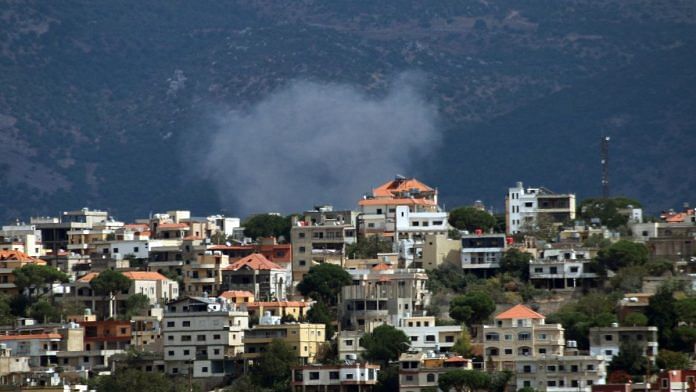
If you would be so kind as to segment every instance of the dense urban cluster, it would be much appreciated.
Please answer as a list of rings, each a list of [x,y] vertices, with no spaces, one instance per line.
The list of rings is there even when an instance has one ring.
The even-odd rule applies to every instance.
[[[169,211],[123,223],[103,211],[87,209],[63,212],[59,217],[33,217],[3,226],[0,232],[0,384],[23,390],[60,391],[210,391],[521,391],[575,392],[694,391],[696,370],[691,370],[696,338],[696,213],[688,205],[653,216],[645,215],[639,201],[615,196],[577,201],[575,195],[516,184],[506,191],[504,213],[495,214],[480,202],[446,211],[438,201],[438,190],[412,178],[396,177],[359,199],[354,209],[338,210],[327,204],[296,214],[264,213],[242,219],[218,215],[197,218],[186,210]]]

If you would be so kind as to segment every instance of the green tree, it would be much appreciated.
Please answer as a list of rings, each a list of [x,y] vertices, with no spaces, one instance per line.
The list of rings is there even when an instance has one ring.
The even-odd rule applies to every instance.
[[[401,330],[389,325],[383,324],[373,329],[372,333],[365,334],[362,339],[361,346],[365,348],[363,355],[367,360],[378,362],[384,367],[390,361],[398,360],[400,354],[406,350],[410,341],[407,335]]]
[[[675,330],[678,319],[675,308],[675,304],[674,293],[681,288],[671,282],[667,282],[659,287],[655,294],[649,300],[649,304],[646,310],[646,315],[649,321],[649,325],[657,326],[659,335],[659,346],[665,348],[674,348],[675,338]]]
[[[507,392],[507,387],[514,375],[513,371],[505,370],[490,374],[490,385],[488,389],[491,392]]]
[[[472,347],[471,336],[467,328],[463,326],[462,331],[460,336],[456,341],[451,350],[465,357],[468,357],[472,355]]]
[[[398,365],[389,365],[382,367],[378,375],[378,381],[374,391],[377,392],[390,392],[399,390],[399,370]]]
[[[282,391],[289,390],[290,386],[291,369],[297,362],[297,357],[293,349],[284,341],[280,339],[273,339],[266,349],[257,360],[251,370],[251,374],[254,384],[277,391]]]
[[[676,314],[678,321],[684,322],[690,325],[696,325],[696,297],[689,297],[677,300],[674,304],[674,310]]]
[[[298,291],[304,296],[323,302],[330,306],[335,306],[337,302],[337,298],[343,286],[350,285],[352,281],[351,275],[341,267],[333,264],[325,263],[312,267],[297,286]]]
[[[186,390],[185,386],[176,384],[168,377],[162,373],[144,372],[140,370],[132,368],[126,368],[108,376],[101,376],[98,380],[96,386],[97,392],[111,392],[134,391],[163,392],[183,391]]]
[[[44,323],[53,322],[61,322],[61,313],[60,308],[55,306],[47,301],[43,299],[36,302],[29,307],[28,312],[28,316],[39,321]]]
[[[307,321],[313,323],[324,324],[326,329],[325,330],[325,335],[329,340],[333,337],[335,330],[333,323],[336,318],[333,314],[329,308],[324,302],[318,301],[313,305],[307,313]]]
[[[635,312],[627,315],[624,318],[622,325],[627,326],[648,326],[648,318],[644,314]]]
[[[474,391],[482,389],[487,389],[491,381],[491,378],[489,374],[476,370],[468,370],[458,369],[456,370],[447,371],[439,376],[438,383],[439,388],[444,391],[449,391],[453,389],[458,392]]]
[[[393,251],[392,241],[375,235],[365,238],[359,237],[357,241],[351,244],[346,247],[346,256],[352,259],[372,259],[377,258],[378,253],[389,253]]]
[[[631,205],[636,208],[640,208],[641,204],[636,200],[623,197],[608,198],[610,199],[598,198],[591,198],[583,200],[577,207],[577,216],[589,223],[595,218],[598,218],[602,224],[612,229],[615,229],[628,223],[628,216],[619,212],[619,209],[625,208]]]
[[[643,349],[637,342],[631,341],[625,341],[620,344],[619,349],[619,353],[613,358],[608,367],[609,372],[618,371],[624,371],[633,376],[644,375],[649,365],[647,358],[643,354]]]
[[[588,336],[590,327],[607,327],[616,322],[615,309],[615,305],[618,298],[613,295],[609,295],[599,292],[590,292],[575,302],[568,303],[560,308],[556,313],[552,314],[547,317],[547,323],[560,323],[564,326],[566,340],[573,340],[577,341],[580,348],[589,348]]]
[[[643,265],[648,261],[649,251],[645,245],[626,240],[621,240],[608,247],[600,250],[597,255],[596,260],[601,264],[607,268],[614,271],[627,266]]]
[[[273,236],[280,239],[282,236],[285,240],[289,240],[290,236],[291,222],[292,216],[284,217],[272,214],[259,214],[249,218],[243,223],[245,236],[249,237],[255,240],[260,237],[266,237]]]
[[[144,311],[150,308],[150,300],[146,295],[138,293],[130,296],[127,298],[125,306],[125,311],[123,319],[126,320],[130,320],[134,316],[140,314]]]
[[[10,297],[5,294],[0,294],[0,325],[12,325],[14,321],[14,316],[12,313],[11,301]]]
[[[666,370],[677,370],[690,369],[691,362],[688,356],[683,353],[663,349],[660,350],[656,359],[656,363],[658,368]]]
[[[485,321],[495,310],[495,303],[490,296],[482,292],[476,291],[454,297],[450,303],[450,317],[469,326],[478,325]]]
[[[497,222],[495,217],[487,212],[470,206],[468,207],[461,207],[453,209],[449,214],[449,224],[460,230],[466,230],[472,233],[477,229],[480,229],[484,231],[488,231],[496,226]]]
[[[529,263],[533,256],[527,252],[523,252],[515,248],[511,248],[504,253],[500,263],[500,272],[513,274],[526,283],[529,279]]]
[[[98,295],[100,295],[107,299],[108,305],[110,308],[116,294],[121,292],[125,292],[130,288],[131,282],[126,276],[119,272],[111,270],[105,270],[95,277],[90,282],[90,288]],[[107,310],[104,314],[107,315],[111,313]]]
[[[14,270],[13,274],[15,278],[15,284],[21,293],[26,291],[31,302],[45,294],[47,286],[56,283],[67,283],[69,280],[68,275],[53,267],[45,265],[27,264],[19,268]]]

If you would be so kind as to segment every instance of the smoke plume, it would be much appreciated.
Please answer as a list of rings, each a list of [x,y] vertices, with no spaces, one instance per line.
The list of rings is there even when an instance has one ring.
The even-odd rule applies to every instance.
[[[401,75],[392,82],[386,93],[378,97],[369,96],[350,85],[304,81],[295,81],[268,96],[247,111],[229,111],[216,115],[211,136],[208,140],[201,169],[216,185],[222,205],[242,215],[255,212],[274,211],[283,213],[300,212],[319,204],[332,204],[337,208],[354,208],[362,195],[399,173],[407,175],[419,164],[440,140],[437,124],[437,110],[419,91],[420,79],[411,75]]]

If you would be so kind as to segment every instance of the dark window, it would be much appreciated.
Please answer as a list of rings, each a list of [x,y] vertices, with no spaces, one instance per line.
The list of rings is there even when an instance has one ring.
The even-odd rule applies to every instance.
[[[329,374],[329,378],[333,380],[335,380],[339,379],[340,376],[338,371],[331,371]]]
[[[319,372],[310,372],[309,375],[309,379],[312,380],[318,380],[319,378]]]

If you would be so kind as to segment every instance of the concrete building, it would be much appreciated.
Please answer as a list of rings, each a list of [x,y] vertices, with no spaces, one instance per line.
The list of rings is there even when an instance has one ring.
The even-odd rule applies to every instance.
[[[427,352],[411,352],[400,354],[399,361],[399,391],[404,392],[422,392],[438,390],[438,382],[440,375],[446,372],[458,369],[472,369],[472,365],[471,360],[462,357],[442,354],[431,351]]]
[[[597,285],[597,273],[589,271],[588,267],[592,260],[589,255],[589,252],[579,250],[567,249],[545,249],[539,253],[539,258],[530,261],[529,270],[530,281],[536,287],[550,289],[574,289],[577,287],[593,287]]]
[[[539,216],[543,214],[556,224],[561,224],[565,222],[574,220],[576,215],[576,203],[574,194],[557,194],[545,188],[525,188],[522,182],[517,182],[516,186],[509,188],[506,198],[506,222],[507,234],[516,234],[535,227]]]
[[[292,368],[292,375],[291,380],[292,390],[296,392],[367,392],[372,391],[378,380],[379,366],[367,363],[352,362],[339,365],[313,365],[297,367]]]
[[[292,316],[296,321],[307,317],[307,313],[314,302],[296,301],[261,301],[242,304],[241,307],[249,312],[250,317],[255,317],[260,318],[267,313],[273,316],[281,317]]]
[[[15,277],[13,273],[14,270],[30,264],[39,265],[46,265],[46,262],[40,259],[34,258],[29,256],[25,253],[18,250],[0,250],[0,293],[12,296],[19,294],[18,288],[15,283]]]
[[[292,280],[299,283],[312,266],[324,263],[329,263],[343,266],[346,258],[346,246],[357,241],[355,222],[356,213],[352,211],[335,211],[329,206],[323,206],[311,211],[306,211],[301,218],[294,218],[291,230],[291,237],[293,261],[292,266]]]
[[[410,341],[409,345],[411,349],[423,352],[431,351],[440,352],[449,352],[452,348],[457,340],[462,334],[463,329],[461,325],[436,326],[436,321],[434,316],[412,316],[400,319],[397,327],[401,330],[408,336]]]
[[[450,239],[447,234],[426,234],[422,243],[420,252],[416,251],[416,255],[412,267],[415,268],[422,268],[426,270],[430,270],[435,269],[445,263],[458,266],[461,262],[461,255],[462,243],[460,240]]]
[[[364,331],[354,330],[340,330],[337,335],[336,340],[337,340],[338,356],[338,360],[353,361],[361,357],[362,353],[366,350],[361,345],[361,340],[364,334]]]
[[[214,295],[222,291],[222,271],[230,265],[229,257],[218,252],[213,252],[207,251],[202,255],[198,255],[195,261],[182,266],[184,289],[187,295],[193,296]]]
[[[662,370],[657,376],[657,382],[653,383],[650,389],[651,392],[692,392],[696,391],[696,370],[688,369],[682,370]]]
[[[590,355],[603,355],[609,363],[620,351],[620,346],[622,342],[633,342],[639,344],[643,349],[644,356],[648,358],[651,362],[655,361],[658,351],[659,346],[657,336],[658,332],[658,328],[654,326],[620,326],[616,323],[609,327],[594,327],[589,329]]]
[[[31,371],[29,364],[29,356],[12,356],[12,348],[8,348],[6,344],[0,342],[0,385],[10,386],[19,385],[24,382],[24,374]]]
[[[553,355],[563,355],[565,342],[563,327],[559,324],[546,324],[544,315],[538,313],[523,305],[517,305],[495,316],[495,325],[483,325],[482,333],[484,352],[484,363],[487,370],[508,370],[515,371],[517,360]]]
[[[194,378],[215,377],[222,377],[233,373],[235,358],[244,352],[243,338],[249,319],[247,312],[238,310],[230,306],[221,298],[187,297],[168,304],[162,320],[162,333],[164,357],[167,375],[189,375]]]
[[[606,368],[607,363],[603,356],[580,355],[569,355],[547,355],[534,358],[521,358],[517,360],[515,372],[516,391],[523,388],[532,388],[537,391],[554,392],[591,392],[594,385],[604,385],[607,373]]]
[[[314,363],[320,346],[326,341],[325,324],[297,323],[293,323],[279,324],[279,317],[273,317],[269,316],[268,318],[261,318],[260,323],[252,328],[245,331],[243,340],[244,344],[244,351],[243,358],[247,359],[252,361],[257,358],[265,351],[267,346],[275,339],[279,339],[285,341],[295,352],[301,363],[305,364]]]
[[[290,283],[291,276],[289,271],[265,258],[262,254],[255,253],[234,262],[222,270],[222,280],[223,278],[222,290],[240,290],[253,292],[253,297],[262,300],[275,300],[286,299],[287,295],[287,287]]]
[[[16,223],[18,224],[12,225],[2,226],[2,230],[0,230],[0,251],[11,251],[13,250],[22,252],[26,254],[30,257],[39,257],[44,255],[41,240],[41,232],[37,230],[35,225],[31,225]]]
[[[491,234],[478,233],[469,235],[463,235],[461,239],[461,266],[465,273],[472,273],[482,277],[492,276],[500,267],[500,262],[509,244],[506,235],[502,234]]]

